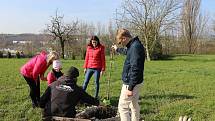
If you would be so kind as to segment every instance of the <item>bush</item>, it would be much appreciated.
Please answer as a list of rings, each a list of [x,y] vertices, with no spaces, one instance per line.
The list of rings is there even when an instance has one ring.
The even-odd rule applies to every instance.
[[[152,60],[157,60],[162,59],[163,54],[162,53],[162,46],[159,40],[157,40],[154,45],[153,49],[150,55]]]
[[[16,58],[20,58],[21,57],[19,52],[17,50],[16,54]]]
[[[75,60],[76,58],[76,57],[73,53],[72,55],[72,60]]]
[[[11,58],[11,52],[8,51],[7,56],[7,58]]]
[[[0,51],[0,58],[3,58],[3,53],[4,52]]]

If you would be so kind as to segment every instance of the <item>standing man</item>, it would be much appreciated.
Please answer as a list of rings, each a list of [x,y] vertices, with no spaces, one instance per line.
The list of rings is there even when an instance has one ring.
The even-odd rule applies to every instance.
[[[126,59],[125,60],[122,75],[123,84],[122,87],[118,107],[120,115],[121,121],[139,121],[140,117],[140,107],[138,103],[140,90],[143,80],[144,65],[145,59],[145,50],[138,37],[134,37],[133,39],[129,31],[125,29],[118,29],[116,35],[116,39],[118,44],[121,44],[127,48],[118,48],[116,44],[111,47],[117,52],[127,55]]]

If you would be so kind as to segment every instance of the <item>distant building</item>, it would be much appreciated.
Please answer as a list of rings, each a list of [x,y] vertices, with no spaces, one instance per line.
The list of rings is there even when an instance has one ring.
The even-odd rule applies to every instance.
[[[13,44],[31,44],[33,42],[31,41],[13,41]]]
[[[19,43],[19,41],[14,41],[11,43],[15,44]]]

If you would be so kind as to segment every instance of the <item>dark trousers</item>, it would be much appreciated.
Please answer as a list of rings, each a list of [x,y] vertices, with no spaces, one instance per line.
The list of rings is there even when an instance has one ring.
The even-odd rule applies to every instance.
[[[40,82],[39,78],[36,80],[38,81],[36,81],[31,78],[23,76],[30,88],[30,95],[33,105],[38,106],[38,104],[40,100]]]

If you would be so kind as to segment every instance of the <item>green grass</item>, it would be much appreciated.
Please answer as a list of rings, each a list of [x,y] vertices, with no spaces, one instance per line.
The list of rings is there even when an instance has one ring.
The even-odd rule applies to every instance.
[[[215,55],[177,55],[169,60],[145,62],[145,79],[144,84],[141,90],[141,96],[140,100],[141,110],[141,116],[145,118],[146,121],[177,121],[180,115],[187,115],[192,117],[196,121],[215,121],[215,81],[214,83],[215,75]],[[30,99],[28,96],[29,94],[29,88],[23,77],[19,73],[19,68],[29,59],[0,59],[0,98],[0,121],[36,121],[41,120],[41,109],[32,109]],[[109,73],[111,70],[111,101],[113,105],[117,105],[118,100],[121,88],[121,74],[124,61],[124,57],[115,55],[112,69],[110,69],[110,62],[107,56],[107,69],[105,74],[100,81],[101,86],[100,91],[100,98],[106,98],[107,81],[109,78]],[[82,66],[84,62],[83,60],[63,60],[63,73],[71,66],[79,67],[80,73],[78,84],[82,85],[84,79]],[[92,78],[86,91],[93,95],[94,93],[94,83]],[[47,86],[47,82],[41,82],[41,95]]]

